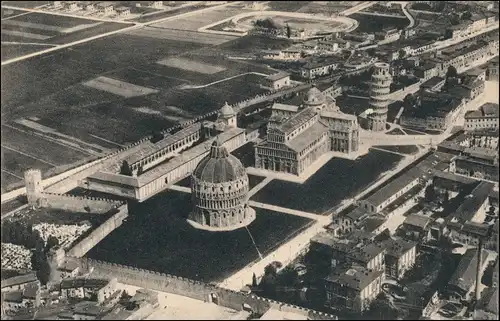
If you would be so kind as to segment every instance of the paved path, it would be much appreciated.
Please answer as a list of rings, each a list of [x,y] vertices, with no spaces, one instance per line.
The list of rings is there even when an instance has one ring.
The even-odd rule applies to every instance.
[[[328,225],[332,220],[327,216],[296,210],[269,204],[253,201],[249,201],[249,205],[252,207],[266,209],[281,213],[293,215],[303,217],[321,222],[324,225]]]
[[[271,177],[266,177],[263,181],[258,184],[249,191],[248,196],[249,199],[263,188],[274,178]]]
[[[368,2],[363,2],[355,6],[345,10],[339,13],[339,15],[346,16],[348,16],[360,11],[361,11],[377,3],[379,1],[366,1]]]
[[[393,151],[385,149],[378,147],[374,146],[370,148],[373,150],[376,150],[385,152],[390,153],[401,156],[405,157],[409,155],[408,154],[404,154],[396,151]]]
[[[190,188],[176,185],[172,185],[168,187],[168,189],[181,192],[187,193],[191,193],[191,189]]]
[[[184,90],[193,89],[197,89],[204,88],[223,82],[236,78],[247,75],[251,75],[252,74],[260,76],[266,77],[269,75],[257,72],[246,72],[248,73],[244,73],[230,77],[210,83],[203,85],[191,85],[187,84],[180,87],[178,88]]]
[[[193,15],[198,14],[215,9],[236,4],[233,2],[229,2],[223,4],[201,9],[192,11],[169,17],[163,18],[156,20],[144,23],[135,23],[128,27],[98,35],[86,38],[80,40],[65,44],[59,45],[55,47],[18,57],[6,60],[1,63],[1,66],[9,65],[9,64],[45,54],[91,41],[119,33],[132,30],[141,28],[145,26],[162,22],[167,21],[174,20],[185,17]],[[17,10],[26,10],[28,9],[22,8],[8,6],[9,8]],[[7,8],[7,6],[2,6],[2,8]],[[29,9],[30,10],[37,10],[35,9]]]

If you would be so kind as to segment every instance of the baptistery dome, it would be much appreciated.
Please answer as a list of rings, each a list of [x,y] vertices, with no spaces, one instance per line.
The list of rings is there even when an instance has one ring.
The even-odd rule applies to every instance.
[[[249,183],[245,168],[237,158],[230,154],[225,147],[224,148],[218,140],[212,144],[209,155],[202,159],[193,172],[191,178],[191,185],[193,209],[189,216],[188,221],[193,227],[215,231],[224,231],[233,230],[250,224],[255,218],[255,211],[248,206],[248,199]]]

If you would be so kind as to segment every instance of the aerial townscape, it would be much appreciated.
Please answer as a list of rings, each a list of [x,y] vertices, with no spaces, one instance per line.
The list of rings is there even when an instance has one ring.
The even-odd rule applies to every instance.
[[[1,1],[1,320],[498,320],[499,223],[499,1]]]

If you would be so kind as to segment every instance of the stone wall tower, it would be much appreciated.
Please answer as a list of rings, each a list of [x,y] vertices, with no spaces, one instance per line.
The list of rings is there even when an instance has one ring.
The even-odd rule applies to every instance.
[[[225,102],[224,106],[220,109],[219,114],[219,120],[223,122],[227,127],[232,128],[237,128],[237,116],[233,108],[226,102]]]
[[[34,206],[38,205],[38,201],[40,198],[43,191],[42,178],[41,171],[37,169],[31,169],[24,172],[24,177],[26,189],[26,193],[28,201],[28,204]]]
[[[392,77],[390,73],[390,66],[386,63],[375,63],[373,73],[371,77],[370,92],[370,102],[369,100],[370,108],[374,111],[368,117],[368,129],[375,131],[384,131],[386,126],[388,107],[389,103],[388,96],[390,92],[390,86],[392,82]]]

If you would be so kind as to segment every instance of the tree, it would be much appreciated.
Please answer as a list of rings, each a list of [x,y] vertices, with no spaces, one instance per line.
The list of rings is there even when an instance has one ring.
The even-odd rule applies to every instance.
[[[47,252],[54,247],[59,245],[59,240],[55,237],[51,235],[48,238],[45,250]]]
[[[287,34],[287,38],[291,38],[291,29],[289,25],[287,23],[286,30]]]
[[[404,59],[406,55],[406,51],[402,49],[398,52],[399,59]]]
[[[458,75],[457,69],[454,66],[450,65],[447,70],[446,75],[446,80],[448,80],[448,78],[456,78]]]
[[[153,143],[155,143],[163,139],[164,137],[165,136],[161,133],[156,131],[153,131],[152,134],[152,136],[150,140]]]
[[[465,20],[470,20],[472,16],[471,12],[470,11],[466,11],[462,13],[462,19]]]
[[[435,201],[436,197],[436,193],[433,185],[429,185],[425,190],[425,199],[430,202],[431,202]]]
[[[370,48],[365,51],[367,52],[369,56],[374,56],[376,52],[376,49],[374,48]]]
[[[124,160],[120,169],[120,174],[123,175],[132,176],[132,171],[127,161],[125,160]]]
[[[443,207],[444,207],[448,206],[449,202],[449,195],[448,191],[446,191],[443,196]]]
[[[257,287],[258,285],[257,278],[255,274],[256,273],[253,273],[252,282],[252,287]]]

